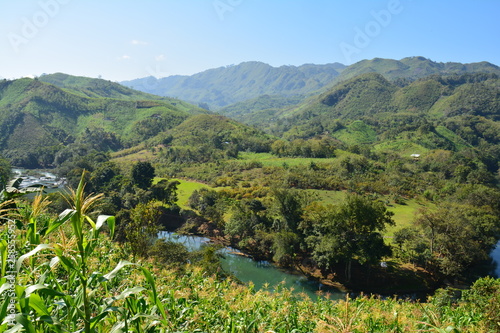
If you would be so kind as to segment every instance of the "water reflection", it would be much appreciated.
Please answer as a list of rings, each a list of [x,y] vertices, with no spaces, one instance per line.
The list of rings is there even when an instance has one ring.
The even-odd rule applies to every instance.
[[[499,241],[496,246],[494,250],[492,251],[490,255],[492,259],[492,263],[493,269],[491,273],[491,275],[496,277],[499,278],[500,278],[500,241]]]
[[[264,289],[271,290],[280,286],[292,289],[297,293],[304,293],[313,299],[317,298],[318,292],[327,293],[331,299],[337,299],[344,298],[345,294],[339,290],[308,279],[304,275],[292,273],[278,268],[267,261],[256,261],[248,257],[236,254],[234,249],[228,248],[220,250],[223,255],[221,262],[222,266],[226,271],[231,273],[242,282],[247,283],[253,282],[256,290]],[[162,231],[159,235],[160,238],[182,243],[191,251],[200,249],[202,245],[210,242],[210,239],[196,236],[187,236],[177,235],[171,232]]]

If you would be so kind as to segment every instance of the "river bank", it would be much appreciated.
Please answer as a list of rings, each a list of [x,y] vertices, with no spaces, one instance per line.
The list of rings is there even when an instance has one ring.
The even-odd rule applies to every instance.
[[[318,280],[309,278],[303,274],[298,270],[294,269],[279,267],[267,260],[257,260],[249,254],[229,246],[226,240],[214,237],[213,238],[197,235],[175,234],[177,233],[166,231],[160,232],[159,237],[184,244],[191,251],[198,250],[205,244],[219,244],[224,246],[220,251],[222,257],[221,264],[223,269],[243,283],[248,284],[252,284],[255,290],[276,290],[283,287],[287,288],[298,294],[304,294],[308,296],[312,299],[316,299],[320,295],[327,295],[331,299],[344,299],[347,291],[337,288],[334,284],[324,283]]]
[[[379,267],[367,269],[359,265],[352,265],[352,277],[350,281],[346,281],[343,275],[345,268],[340,266],[332,269],[329,273],[322,272],[311,260],[301,260],[297,258],[293,265],[283,267],[278,265],[262,255],[256,255],[243,249],[238,249],[225,238],[215,236],[211,237],[189,234],[183,234],[175,237],[180,237],[188,248],[193,249],[193,244],[218,244],[224,247],[222,264],[223,268],[244,283],[252,283],[256,289],[267,288],[282,285],[300,292],[304,292],[314,299],[320,293],[334,299],[343,299],[348,294],[354,296],[371,294],[383,297],[394,297],[426,301],[428,295],[432,294],[440,285],[426,272],[410,265],[400,265],[390,261]]]
[[[458,288],[466,287],[481,277],[488,276],[498,276],[496,271],[500,271],[498,264],[496,270],[492,265],[492,261],[500,262],[500,245],[490,253],[490,259],[478,264],[482,267],[472,267],[463,278],[457,278],[453,280],[447,279],[436,271],[432,272],[424,267],[401,262],[396,258],[387,259],[377,264],[367,265],[361,265],[353,260],[351,268],[351,274],[346,273],[346,265],[338,264],[328,270],[321,270],[306,254],[302,259],[300,253],[289,259],[287,265],[283,266],[273,263],[277,268],[304,275],[308,280],[346,292],[358,294],[362,293],[369,294],[415,298],[425,300],[427,296],[433,294],[436,289],[448,286]],[[250,258],[259,262],[263,261],[272,262],[272,254],[270,246],[264,247],[260,244],[248,244],[244,247],[240,247],[237,239],[229,239],[223,236],[222,230],[217,229],[216,225],[208,221],[200,223],[190,223],[183,226],[179,230],[193,234],[201,234],[216,242],[232,248],[242,256]]]

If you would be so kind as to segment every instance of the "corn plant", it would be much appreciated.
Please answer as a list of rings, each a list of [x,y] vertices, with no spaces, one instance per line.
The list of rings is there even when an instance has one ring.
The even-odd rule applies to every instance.
[[[109,273],[105,274],[91,270],[92,262],[96,260],[95,250],[102,242],[100,235],[104,225],[107,224],[110,237],[113,238],[115,223],[114,217],[105,215],[98,216],[95,220],[90,217],[91,210],[103,195],[91,195],[85,196],[84,186],[83,176],[76,190],[71,190],[64,196],[72,208],[66,210],[55,219],[50,220],[43,228],[39,228],[37,221],[40,214],[49,203],[40,197],[35,198],[31,212],[26,219],[25,233],[18,232],[18,239],[27,241],[32,247],[26,250],[18,245],[18,250],[26,252],[20,255],[16,263],[17,278],[29,284],[15,286],[12,293],[5,297],[0,307],[0,333],[7,329],[9,333],[22,331],[31,332],[124,332],[152,332],[157,327],[166,325],[165,311],[156,291],[155,282],[150,272],[142,267],[138,267],[146,279],[146,287],[130,287],[118,292],[121,286],[116,277],[126,267],[138,266],[127,261],[120,261]],[[8,325],[7,306],[16,303],[15,325]],[[0,293],[13,287],[4,276],[0,281]],[[0,245],[1,262],[6,262],[5,243],[3,239]],[[147,301],[142,298],[143,293],[148,295]],[[48,243],[49,238],[56,241]],[[70,236],[65,236],[69,230]]]

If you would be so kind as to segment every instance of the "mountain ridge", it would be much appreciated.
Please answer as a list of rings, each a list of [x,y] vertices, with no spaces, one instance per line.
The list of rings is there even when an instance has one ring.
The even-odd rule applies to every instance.
[[[262,62],[254,61],[244,62],[239,64],[210,69],[189,76],[183,75],[177,75],[159,79],[150,77],[120,82],[125,86],[162,96],[173,96],[192,103],[196,103],[218,109],[263,95],[300,96],[307,96],[327,90],[336,84],[361,74],[375,72],[383,75],[390,80],[401,79],[413,80],[434,74],[446,75],[470,73],[491,73],[500,74],[500,67],[485,61],[465,64],[456,62],[436,62],[421,56],[405,57],[400,60],[377,58],[369,60],[362,60],[349,66],[338,63],[333,63],[321,65],[309,64],[298,66],[286,66],[274,67]]]
[[[203,103],[213,107],[218,108],[248,99],[254,98],[264,94],[273,95],[277,94],[288,95],[297,95],[306,94],[317,90],[328,84],[346,67],[342,64],[336,63],[322,65],[306,64],[299,66],[286,66],[274,67],[259,61],[250,61],[239,64],[210,69],[190,76],[177,75],[159,79],[150,77],[121,82],[123,85],[158,95],[167,96],[173,96],[194,103]]]

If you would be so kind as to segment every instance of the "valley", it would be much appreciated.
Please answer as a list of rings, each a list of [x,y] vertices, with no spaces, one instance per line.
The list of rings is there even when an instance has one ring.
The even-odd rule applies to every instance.
[[[176,76],[158,80],[154,91],[139,91],[145,79],[119,83],[59,73],[44,75],[35,79],[0,80],[0,179],[5,189],[6,180],[15,176],[15,168],[46,169],[63,178],[74,191],[64,200],[57,192],[29,199],[18,193],[4,200],[0,213],[19,219],[19,240],[28,245],[17,250],[27,260],[19,262],[24,283],[37,278],[36,266],[50,276],[51,301],[59,298],[56,275],[70,274],[73,282],[81,278],[96,288],[113,284],[112,278],[130,273],[137,281],[142,273],[147,281],[136,287],[131,279],[118,302],[148,291],[154,310],[171,303],[170,314],[183,302],[186,312],[195,312],[192,299],[215,317],[215,310],[202,295],[216,293],[230,299],[233,292],[250,297],[269,297],[247,279],[233,276],[220,257],[220,248],[229,247],[276,269],[300,272],[310,279],[355,293],[375,296],[351,300],[384,311],[375,295],[426,294],[422,299],[433,312],[442,305],[459,309],[471,317],[470,307],[484,311],[497,294],[481,293],[483,284],[498,289],[490,256],[500,238],[500,69],[491,63],[437,63],[419,56],[397,60],[375,58],[347,66],[338,64],[273,67],[263,63],[249,62],[214,69],[190,76]],[[212,239],[213,244],[192,251],[173,240],[155,241],[159,231]],[[282,298],[294,299],[296,309],[306,307],[286,286],[275,287],[277,294],[268,300],[283,305]],[[110,254],[100,279],[84,278],[89,265],[95,269]],[[419,315],[410,303],[395,299],[384,304],[406,308],[408,317]],[[52,251],[42,240],[55,245],[55,260],[48,265],[37,251]],[[93,200],[100,201],[94,212],[77,212]],[[326,299],[316,301],[314,311],[324,310]],[[160,303],[155,285],[169,303]],[[74,252],[63,250],[64,246],[81,246]],[[58,261],[61,271],[48,272]],[[78,275],[74,270],[77,264],[86,272]],[[37,296],[33,296],[27,304],[39,304]],[[101,228],[111,239],[99,235]],[[39,306],[39,313],[51,312]]]

